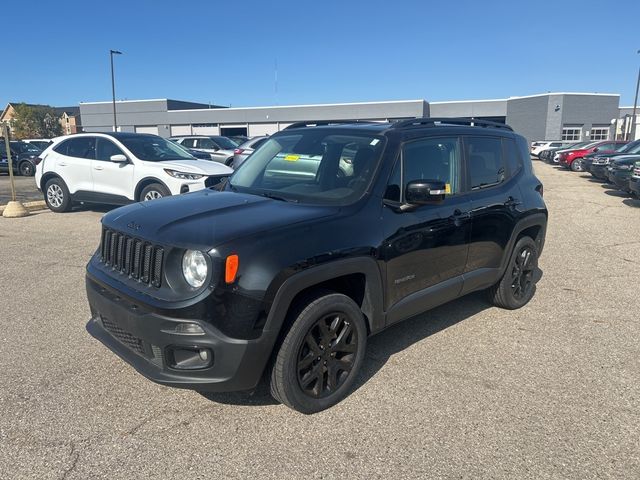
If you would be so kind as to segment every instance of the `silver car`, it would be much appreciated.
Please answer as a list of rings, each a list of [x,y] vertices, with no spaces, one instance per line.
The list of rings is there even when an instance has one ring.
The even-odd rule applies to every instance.
[[[250,155],[263,143],[270,137],[266,136],[258,136],[250,139],[245,142],[238,147],[234,151],[234,157],[232,167],[234,169],[238,168],[246,159]]]
[[[229,167],[233,161],[234,151],[238,146],[235,142],[223,136],[192,135],[192,136],[171,137],[170,139],[186,148],[208,153],[212,160],[222,163]]]

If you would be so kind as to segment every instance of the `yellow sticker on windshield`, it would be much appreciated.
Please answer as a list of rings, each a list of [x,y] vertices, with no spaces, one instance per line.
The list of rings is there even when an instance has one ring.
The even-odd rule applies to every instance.
[[[445,186],[445,194],[450,194],[451,192],[451,187],[449,183],[446,183]]]
[[[283,158],[287,161],[297,161],[300,157],[297,155],[288,155]]]

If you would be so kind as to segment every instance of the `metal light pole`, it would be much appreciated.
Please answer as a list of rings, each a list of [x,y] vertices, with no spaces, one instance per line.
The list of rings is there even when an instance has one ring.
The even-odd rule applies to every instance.
[[[629,132],[629,136],[635,136],[636,118],[636,111],[637,107],[638,93],[640,86],[640,68],[639,66],[635,95],[634,104],[631,123],[631,131]],[[640,50],[638,50],[637,53],[640,53]],[[631,140],[628,137],[627,140]]]
[[[113,55],[122,55],[122,52],[115,50],[110,50],[111,77],[112,89],[113,114],[114,126],[114,131],[117,131],[116,102],[115,95],[115,85],[114,72]]]

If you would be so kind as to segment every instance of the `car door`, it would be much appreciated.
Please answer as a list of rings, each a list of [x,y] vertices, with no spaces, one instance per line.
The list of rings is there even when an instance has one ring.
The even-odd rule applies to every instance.
[[[465,282],[464,291],[470,291],[478,288],[484,284],[491,284],[497,279],[503,257],[509,254],[507,247],[519,216],[522,202],[522,197],[517,180],[522,171],[522,161],[513,139],[488,136],[469,136],[464,138],[465,148],[465,157],[468,175],[467,185],[470,193],[471,209],[471,227],[468,259],[465,269]]]
[[[443,136],[418,138],[404,143],[400,155],[386,189],[382,221],[385,239],[381,249],[381,254],[386,270],[386,308],[389,313],[388,322],[392,323],[425,310],[436,304],[455,298],[461,290],[463,273],[467,258],[470,226],[468,217],[470,206],[469,198],[462,190],[463,185],[462,142],[458,136]],[[403,204],[407,184],[412,180],[440,180],[448,186],[444,200],[406,210],[393,206]]]
[[[65,182],[71,194],[79,192],[93,192],[92,162],[95,160],[95,137],[91,136],[79,136],[70,138],[62,142],[53,149],[56,153],[54,170]]]
[[[93,163],[93,174],[94,188],[95,192],[114,197],[108,200],[117,203],[123,203],[127,200],[134,200],[134,172],[135,166],[130,160],[127,162],[114,162],[110,160],[113,155],[124,155],[128,157],[114,142],[109,139],[102,137],[98,137],[96,143],[96,159]]]

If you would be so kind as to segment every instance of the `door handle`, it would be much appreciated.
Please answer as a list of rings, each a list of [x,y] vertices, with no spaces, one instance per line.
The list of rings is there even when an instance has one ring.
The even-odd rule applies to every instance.
[[[511,208],[514,208],[519,205],[523,203],[511,196],[509,196],[507,200],[504,202],[504,206]]]
[[[61,167],[67,166],[67,164],[62,162],[58,163],[58,166],[63,166]]]
[[[96,170],[101,170],[105,169],[101,166],[97,166],[93,168]]]

